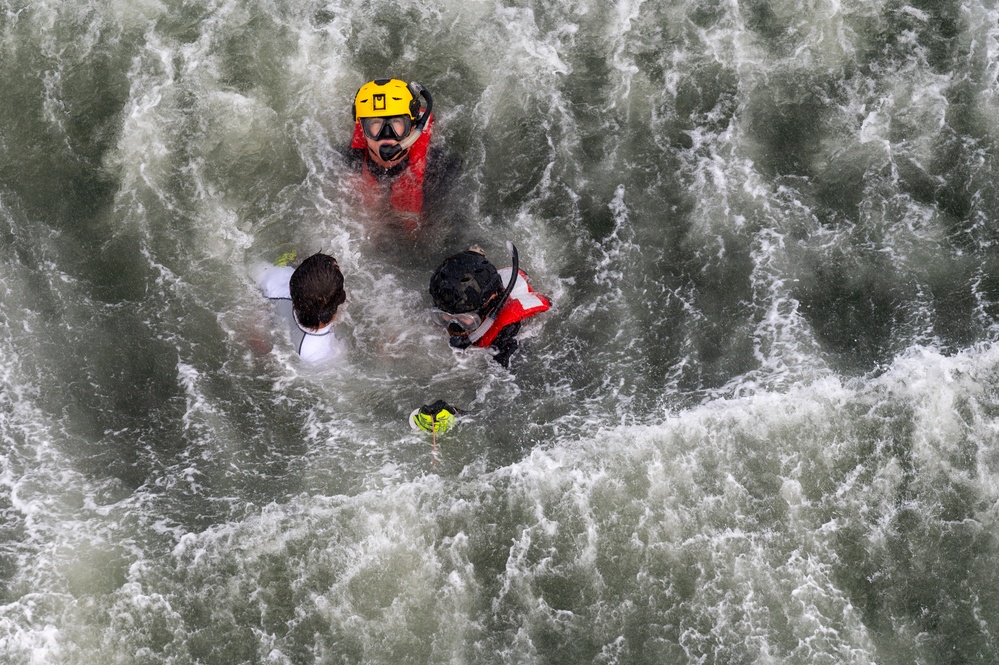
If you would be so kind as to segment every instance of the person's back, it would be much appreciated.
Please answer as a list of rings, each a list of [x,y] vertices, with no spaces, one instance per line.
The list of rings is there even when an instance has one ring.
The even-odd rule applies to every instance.
[[[311,362],[324,362],[339,358],[344,352],[344,345],[334,334],[335,317],[338,309],[346,300],[343,275],[334,257],[321,253],[317,253],[305,259],[297,268],[288,265],[280,266],[265,266],[257,271],[256,280],[265,297],[291,303],[290,315],[295,323],[292,333],[295,347],[302,358]]]

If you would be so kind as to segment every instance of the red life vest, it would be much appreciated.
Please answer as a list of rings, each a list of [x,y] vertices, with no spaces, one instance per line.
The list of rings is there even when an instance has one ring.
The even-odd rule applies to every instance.
[[[433,122],[432,113],[419,138],[409,149],[408,164],[390,186],[389,203],[392,208],[398,211],[408,213],[421,213],[423,208],[423,187],[426,162]],[[367,190],[377,191],[378,181],[370,171],[370,156],[367,143],[360,122],[356,122],[351,149],[359,149],[363,151],[362,179]]]
[[[541,294],[534,291],[529,282],[527,275],[522,271],[518,271],[518,279],[509,297],[502,307],[496,320],[483,337],[474,343],[480,347],[489,347],[500,332],[505,326],[527,319],[550,309],[550,302],[548,298]],[[503,281],[504,285],[508,284],[513,268],[503,268],[498,271]]]

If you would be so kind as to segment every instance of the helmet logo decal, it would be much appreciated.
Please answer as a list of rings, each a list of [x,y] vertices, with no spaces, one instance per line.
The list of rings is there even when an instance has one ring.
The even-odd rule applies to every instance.
[[[386,95],[383,93],[377,93],[373,95],[373,110],[378,111],[384,111],[386,108]]]
[[[482,293],[482,288],[475,278],[475,275],[467,273],[459,280],[461,284],[468,288],[474,289],[474,291],[478,293]]]

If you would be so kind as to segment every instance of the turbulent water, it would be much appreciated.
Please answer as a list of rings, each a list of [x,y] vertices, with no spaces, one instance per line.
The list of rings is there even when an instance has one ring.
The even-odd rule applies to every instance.
[[[984,0],[0,0],[0,661],[6,664],[595,663],[996,663],[999,652],[999,9]],[[431,234],[414,244],[358,205],[340,148],[351,136],[350,102],[359,84],[384,75],[419,81],[434,94],[435,144],[463,158],[450,203]],[[477,242],[502,266],[506,239],[517,243],[522,267],[555,306],[529,324],[511,372],[481,352],[455,353],[427,318],[429,276],[443,257]],[[290,249],[336,255],[350,296],[337,330],[349,348],[344,363],[307,367],[295,354],[284,322],[251,281],[250,267]],[[439,397],[471,412],[434,443],[406,422],[411,409]]]

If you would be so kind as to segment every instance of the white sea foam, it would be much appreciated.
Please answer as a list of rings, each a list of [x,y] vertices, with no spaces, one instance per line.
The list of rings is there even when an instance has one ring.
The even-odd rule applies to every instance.
[[[938,474],[939,449],[954,439],[945,424],[957,422],[949,401],[978,395],[997,361],[994,349],[985,348],[950,359],[925,349],[902,360],[878,381],[845,385],[832,379],[803,390],[715,402],[672,417],[657,427],[611,428],[567,446],[536,452],[505,469],[446,482],[435,476],[348,498],[303,497],[267,507],[245,521],[186,536],[172,557],[141,573],[145,584],[158,585],[177,575],[177,584],[211,583],[213,606],[244,605],[263,615],[290,610],[275,594],[285,587],[294,599],[292,625],[321,619],[326,642],[352,633],[351,647],[361,658],[382,661],[401,643],[420,653],[456,654],[503,645],[514,658],[539,647],[530,635],[554,628],[626,653],[640,647],[624,634],[651,614],[688,658],[725,654],[757,660],[809,660],[870,663],[876,651],[849,589],[842,585],[845,562],[838,555],[845,532],[860,527],[875,541],[897,510],[895,496],[908,482],[892,455],[868,457],[853,474],[848,460],[872,443],[850,434],[849,413],[898,403],[913,405],[917,484]],[[118,600],[142,624],[163,609],[151,604],[136,605],[133,592]],[[240,551],[239,570],[224,589],[217,571],[231,565],[234,546]],[[285,652],[289,636],[269,632],[260,643]],[[927,484],[912,499],[932,502],[934,490]],[[402,626],[411,611],[424,612],[422,624]],[[981,478],[980,492],[994,492],[992,472]],[[987,455],[988,425],[977,439],[978,451]],[[768,621],[772,608],[782,608],[787,621]],[[431,644],[422,630],[439,635]],[[874,445],[897,446],[886,439]]]

